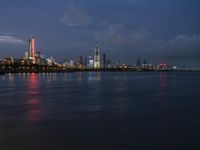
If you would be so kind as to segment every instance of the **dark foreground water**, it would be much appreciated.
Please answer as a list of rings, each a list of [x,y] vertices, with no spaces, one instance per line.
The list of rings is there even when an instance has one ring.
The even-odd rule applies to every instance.
[[[38,74],[20,75],[17,74],[0,76],[0,150],[73,150],[80,149],[84,150],[91,149],[100,149],[104,150],[111,149],[183,149],[200,149],[200,73],[137,73],[95,73]]]

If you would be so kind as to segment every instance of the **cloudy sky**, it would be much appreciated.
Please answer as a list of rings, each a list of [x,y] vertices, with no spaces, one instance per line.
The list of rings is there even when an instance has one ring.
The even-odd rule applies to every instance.
[[[37,49],[47,57],[52,56],[59,58],[76,58],[80,56],[87,56],[92,55],[97,41],[100,45],[101,52],[105,52],[107,56],[115,60],[121,59],[124,62],[135,64],[137,58],[147,59],[148,62],[155,63],[162,61],[168,62],[170,64],[194,66],[200,66],[200,0],[0,0],[0,57],[12,56],[21,57],[28,48],[28,39],[29,35],[35,36],[37,41]]]

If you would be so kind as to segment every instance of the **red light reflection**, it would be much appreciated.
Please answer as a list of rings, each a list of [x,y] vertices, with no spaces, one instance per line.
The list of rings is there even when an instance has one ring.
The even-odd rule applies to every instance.
[[[166,74],[165,73],[161,73],[160,75],[159,88],[159,96],[161,104],[161,107],[164,108],[165,108],[167,98],[166,97],[166,85],[167,87],[166,78]]]
[[[29,93],[27,105],[28,105],[28,119],[27,117],[28,122],[37,122],[39,119],[41,111],[39,108],[40,101],[39,100],[38,95],[39,91],[38,86],[38,78],[37,74],[32,73],[32,74],[29,75],[28,80],[28,93]]]

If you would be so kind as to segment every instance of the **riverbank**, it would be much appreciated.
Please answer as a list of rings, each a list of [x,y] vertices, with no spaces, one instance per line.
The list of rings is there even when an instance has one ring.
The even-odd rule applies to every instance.
[[[115,68],[99,69],[87,69],[71,68],[53,68],[49,69],[37,69],[17,70],[10,69],[6,70],[2,70],[0,71],[0,75],[8,74],[9,73],[13,74],[18,73],[63,73],[80,72],[200,72],[200,70],[185,69],[173,70],[168,69],[156,70],[141,69],[125,68],[127,69],[121,68]]]

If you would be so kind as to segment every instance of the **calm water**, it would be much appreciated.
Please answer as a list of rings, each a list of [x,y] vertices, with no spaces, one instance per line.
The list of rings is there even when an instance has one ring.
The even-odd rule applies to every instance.
[[[200,73],[102,73],[95,73],[38,74],[20,75],[10,75],[0,76],[0,150],[52,150],[97,149],[169,149],[187,148],[189,149],[200,148]]]

